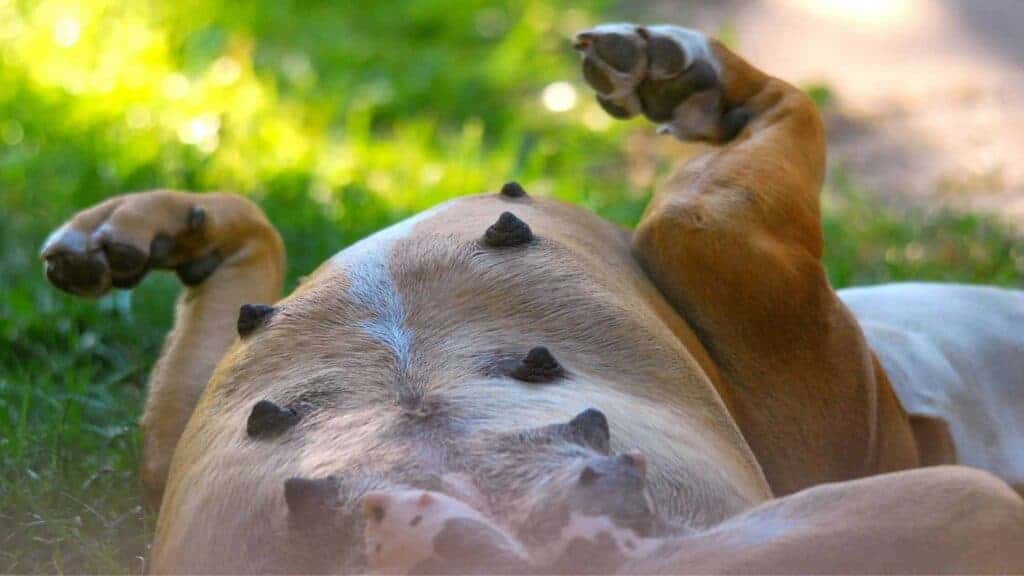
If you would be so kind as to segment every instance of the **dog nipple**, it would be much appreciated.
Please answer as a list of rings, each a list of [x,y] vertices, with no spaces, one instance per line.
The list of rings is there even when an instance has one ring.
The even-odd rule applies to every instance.
[[[530,243],[534,238],[532,231],[528,225],[510,212],[503,212],[498,220],[486,230],[484,237],[484,243],[492,247],[512,247]]]
[[[293,409],[288,407],[282,407],[268,400],[260,400],[253,407],[247,421],[246,432],[249,437],[263,437],[279,433],[295,425],[301,419],[301,415]]]
[[[550,382],[565,375],[564,370],[548,349],[542,345],[531,349],[528,353],[511,371],[510,375],[514,378],[525,382],[538,383]]]
[[[237,323],[237,330],[240,337],[246,337],[264,324],[275,311],[275,307],[259,304],[245,304],[240,307]]]
[[[331,513],[332,509],[338,500],[339,483],[336,477],[331,476],[320,479],[313,479],[298,477],[289,478],[284,484],[284,496],[291,515],[294,520],[315,521]]]
[[[527,196],[527,192],[525,190],[518,182],[511,181],[504,184],[499,192],[503,196],[511,198],[518,198]]]
[[[575,416],[568,424],[568,429],[574,439],[585,446],[589,446],[601,453],[606,454],[610,453],[610,431],[606,416],[600,411],[592,407]]]

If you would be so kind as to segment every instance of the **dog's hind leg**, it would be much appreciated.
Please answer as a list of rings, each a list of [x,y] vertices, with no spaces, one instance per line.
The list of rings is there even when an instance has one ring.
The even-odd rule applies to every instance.
[[[916,454],[908,422],[853,317],[831,289],[822,263],[823,241],[818,195],[825,169],[824,126],[812,101],[799,90],[752,67],[721,44],[694,31],[671,26],[602,25],[576,36],[576,48],[583,53],[583,73],[604,108],[617,118],[643,114],[680,140],[698,140],[717,145],[712,151],[691,160],[656,192],[634,236],[634,252],[658,287],[695,330],[721,371],[727,385],[726,400],[776,493],[787,493],[814,484],[916,465]]]
[[[175,446],[217,362],[235,339],[240,306],[247,303],[271,304],[281,296],[285,263],[284,246],[277,232],[254,202],[233,194],[194,194],[171,191],[152,191],[115,197],[77,214],[49,236],[42,250],[47,276],[56,287],[83,296],[101,296],[113,287],[131,288],[153,269],[174,270],[185,286],[178,300],[174,327],[165,340],[162,354],[151,375],[145,411],[141,421],[143,440],[141,474],[146,504],[158,508]]]
[[[926,574],[957,574],[1022,573],[1024,564],[1024,501],[999,479],[986,472],[967,467],[941,466],[874,476],[870,478],[822,485],[762,504],[701,533],[667,540],[658,553],[625,568],[624,573],[651,574]]]

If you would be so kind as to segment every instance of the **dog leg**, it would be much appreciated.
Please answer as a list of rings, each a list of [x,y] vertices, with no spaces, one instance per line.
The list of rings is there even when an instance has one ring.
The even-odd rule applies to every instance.
[[[736,516],[703,533],[666,540],[658,553],[626,567],[625,573],[662,574],[939,574],[1022,573],[1024,562],[1024,501],[1000,480],[988,473],[967,467],[939,466],[814,487],[761,505]]]
[[[702,140],[718,145],[714,150],[692,160],[664,184],[652,200],[634,236],[634,253],[668,299],[693,327],[722,372],[728,386],[728,403],[776,493],[785,494],[814,484],[916,465],[916,454],[908,422],[853,317],[831,289],[822,263],[823,241],[818,196],[826,165],[823,122],[810,99],[797,89],[752,67],[717,41],[675,26],[602,25],[577,36],[575,47],[583,53],[583,74],[606,110],[621,118],[641,113],[681,140]]]
[[[142,479],[146,504],[158,508],[174,448],[217,362],[235,338],[240,306],[247,303],[272,303],[280,297],[284,272],[284,248],[278,233],[255,204],[239,196],[227,194],[192,194],[169,191],[153,191],[115,197],[79,213],[49,236],[42,250],[48,278],[57,287],[80,296],[97,297],[114,287],[131,288],[153,269],[175,270],[185,287],[177,303],[175,326],[165,340],[162,354],[150,377],[150,388],[141,425],[143,432]]]

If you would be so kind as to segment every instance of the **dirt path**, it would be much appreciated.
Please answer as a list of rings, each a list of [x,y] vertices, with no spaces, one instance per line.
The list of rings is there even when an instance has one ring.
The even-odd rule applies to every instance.
[[[654,2],[645,6],[645,20],[677,21],[735,38],[735,45],[750,61],[800,86],[818,82],[831,88],[836,97],[835,110],[828,116],[831,162],[851,169],[869,190],[891,201],[943,205],[1001,216],[1024,232],[1024,0],[728,0],[717,2]]]

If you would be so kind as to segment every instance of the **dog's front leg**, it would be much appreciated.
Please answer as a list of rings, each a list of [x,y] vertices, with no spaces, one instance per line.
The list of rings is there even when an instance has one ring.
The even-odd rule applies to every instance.
[[[171,191],[151,191],[112,198],[79,213],[50,235],[42,250],[47,276],[56,287],[81,296],[98,297],[113,288],[132,288],[152,269],[174,270],[185,286],[178,300],[174,329],[167,337],[160,358],[151,375],[145,411],[142,418],[143,444],[141,475],[147,505],[158,508],[175,446],[216,364],[235,339],[240,307],[246,303],[271,304],[281,296],[285,263],[284,246],[277,232],[254,202],[233,194],[194,194]]]

